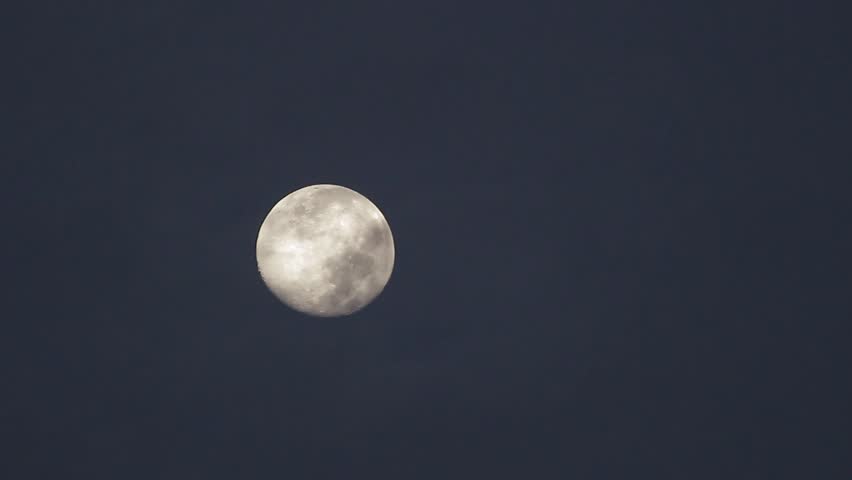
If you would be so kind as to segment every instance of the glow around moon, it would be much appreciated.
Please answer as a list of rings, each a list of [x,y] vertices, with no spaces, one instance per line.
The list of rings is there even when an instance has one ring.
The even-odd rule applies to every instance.
[[[384,216],[372,202],[357,192],[341,186],[324,184],[305,187],[286,196],[273,207],[260,227],[256,248],[257,263],[262,278],[267,286],[282,302],[303,313],[325,317],[348,315],[365,307],[379,295],[389,280],[394,264],[395,251],[392,233]]]

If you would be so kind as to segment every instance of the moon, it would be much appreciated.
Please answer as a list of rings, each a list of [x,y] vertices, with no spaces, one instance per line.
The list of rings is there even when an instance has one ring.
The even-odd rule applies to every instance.
[[[304,187],[287,195],[274,206],[261,225],[257,239],[256,254],[259,273],[269,290],[281,301],[293,309],[312,316],[329,317],[349,315],[367,306],[383,291],[391,275],[395,257],[394,241],[390,228],[382,212],[367,198],[355,191],[338,185],[321,184]]]

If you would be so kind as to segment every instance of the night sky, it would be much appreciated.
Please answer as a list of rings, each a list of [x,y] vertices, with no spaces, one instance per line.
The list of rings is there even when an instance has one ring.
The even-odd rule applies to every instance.
[[[4,12],[4,128],[2,175],[7,195],[0,379],[1,478],[8,479],[212,480],[225,479],[852,479],[852,385],[849,370],[852,220],[849,26],[842,12],[799,2],[494,2],[173,2],[49,2]],[[267,290],[257,272],[254,241],[269,208],[286,194],[315,182],[344,185],[369,197],[385,214],[397,243],[393,278],[375,302],[350,317],[317,320],[288,309]]]

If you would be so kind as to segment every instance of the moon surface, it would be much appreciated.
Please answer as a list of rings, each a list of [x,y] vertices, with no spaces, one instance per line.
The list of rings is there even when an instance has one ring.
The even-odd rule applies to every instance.
[[[267,215],[259,230],[256,248],[257,263],[261,277],[271,292],[287,305],[296,310],[313,316],[330,317],[352,314],[372,302],[382,291],[390,278],[394,263],[395,251],[393,238],[389,225],[381,212],[370,200],[353,190],[338,185],[320,184],[306,187],[291,193],[278,202]]]

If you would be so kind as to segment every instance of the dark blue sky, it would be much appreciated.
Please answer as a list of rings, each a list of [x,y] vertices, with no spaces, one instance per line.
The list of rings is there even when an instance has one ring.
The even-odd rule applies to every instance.
[[[591,479],[850,478],[850,343],[850,68],[844,12],[795,3],[621,2],[197,2],[51,2],[3,15],[12,36],[3,63],[9,121],[2,165],[12,223],[3,240],[10,257],[0,346],[3,356],[3,478],[128,479]],[[254,241],[265,214],[283,195],[311,183],[337,183],[364,193],[382,209],[395,235],[397,256],[393,278],[376,302],[350,318],[317,320],[286,309],[265,289],[255,268]]]

